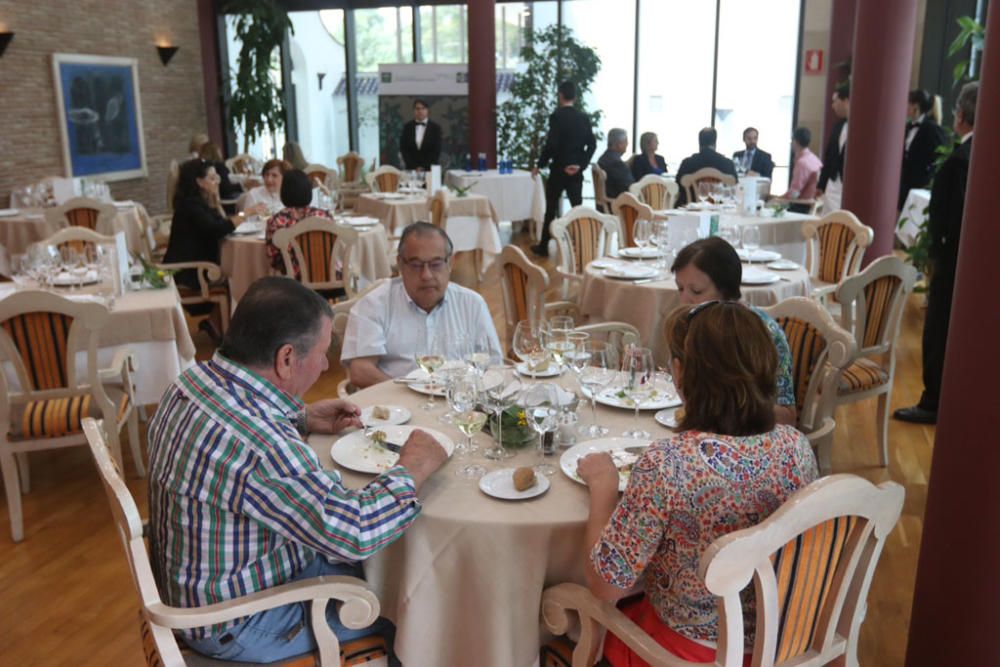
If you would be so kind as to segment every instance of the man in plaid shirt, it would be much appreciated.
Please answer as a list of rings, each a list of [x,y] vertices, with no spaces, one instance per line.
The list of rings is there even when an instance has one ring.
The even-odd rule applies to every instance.
[[[348,426],[360,427],[359,408],[345,401],[327,398],[305,406],[300,398],[328,366],[326,354],[332,335],[332,311],[322,297],[292,279],[275,277],[258,280],[240,301],[222,346],[212,359],[185,371],[166,392],[150,425],[150,544],[157,581],[169,604],[187,607],[215,603],[297,580],[323,575],[362,575],[358,563],[396,540],[421,511],[416,491],[447,458],[443,448],[427,434],[416,430],[402,448],[398,463],[360,490],[345,489],[337,472],[325,470],[305,440],[307,432],[335,433]],[[270,662],[314,650],[315,642],[304,604],[295,603],[229,623],[184,632],[184,640],[197,651],[218,659]],[[328,620],[341,641],[372,633],[372,628],[354,632],[341,625],[333,605],[328,605]]]

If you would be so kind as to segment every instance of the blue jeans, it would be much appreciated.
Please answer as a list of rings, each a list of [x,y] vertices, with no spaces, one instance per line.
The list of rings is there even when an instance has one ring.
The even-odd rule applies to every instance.
[[[248,662],[272,662],[315,651],[317,645],[309,623],[308,603],[295,603],[257,613],[238,625],[217,635],[198,640],[183,639],[189,646],[199,653],[215,659]],[[386,618],[379,618],[369,627],[357,630],[350,629],[341,624],[334,605],[331,601],[326,609],[327,621],[340,641],[344,642],[376,634],[384,637],[390,653],[389,665],[400,665],[392,653],[395,628]],[[333,564],[318,556],[291,581],[296,581],[324,575],[352,576],[363,578],[361,565],[345,563]]]

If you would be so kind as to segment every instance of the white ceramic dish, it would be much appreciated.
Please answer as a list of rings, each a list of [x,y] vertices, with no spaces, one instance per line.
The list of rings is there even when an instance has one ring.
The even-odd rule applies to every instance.
[[[675,429],[679,426],[676,417],[677,407],[660,410],[654,415],[654,419],[660,424],[671,429]]]
[[[374,406],[370,406],[362,409],[361,414],[361,422],[370,426],[395,425],[399,425],[407,423],[412,417],[411,411],[402,406],[384,405],[389,411],[389,417],[385,419],[377,419],[373,416]]]
[[[536,371],[533,375],[532,373],[524,362],[518,363],[515,367],[516,372],[523,377],[548,378],[560,376],[561,372],[554,362],[550,361],[549,365],[544,370]]]
[[[773,273],[751,269],[743,271],[741,282],[746,285],[765,285],[772,284],[779,281],[780,277]]]
[[[20,210],[16,208],[8,208],[4,209],[0,209],[0,217],[10,217],[18,215],[20,212]]]
[[[85,274],[81,275],[72,274],[67,272],[63,272],[54,277],[51,282],[52,285],[62,287],[70,287],[80,285],[89,285],[98,283],[100,279],[96,271],[89,271]]]
[[[668,385],[659,380],[655,386],[656,395],[639,404],[639,410],[660,410],[666,408],[680,406],[682,402],[672,385]],[[598,394],[596,398],[597,403],[611,407],[634,410],[635,406],[631,399],[617,395],[623,390],[620,380]],[[588,388],[584,387],[581,390],[588,400],[591,394]]]
[[[619,491],[625,491],[631,472],[631,466],[640,455],[624,451],[626,448],[647,447],[652,441],[618,437],[594,439],[580,443],[566,450],[560,458],[560,468],[566,476],[577,483],[584,484],[583,480],[577,475],[577,464],[579,459],[594,452],[612,452],[612,456],[619,471]]]
[[[743,262],[747,261],[757,263],[772,262],[782,258],[779,252],[758,248],[751,253],[742,247],[735,250]]]
[[[399,455],[376,445],[366,436],[363,430],[357,430],[337,440],[331,447],[331,457],[338,464],[348,469],[360,472],[378,474],[392,467],[398,461]],[[382,427],[389,441],[400,444],[404,443],[416,426],[395,425]],[[432,428],[419,427],[437,440],[444,448],[450,458],[454,450],[455,444],[448,436]]]
[[[658,275],[657,269],[647,266],[630,265],[632,266],[621,266],[608,268],[604,270],[604,275],[610,278],[624,280],[635,280],[654,277]]]
[[[790,260],[784,259],[781,259],[767,263],[766,267],[773,270],[786,271],[799,269],[800,265]]]
[[[266,222],[243,222],[234,229],[233,234],[238,235],[250,235],[259,233],[266,230]]]
[[[592,261],[590,266],[596,269],[605,269],[620,266],[621,262],[615,259],[607,258],[602,258]]]
[[[479,479],[479,488],[488,495],[502,500],[524,500],[544,494],[550,488],[550,480],[544,475],[536,474],[536,484],[522,491],[518,491],[514,486],[512,478],[515,468],[506,468],[490,472]]]
[[[620,256],[631,258],[655,258],[659,257],[659,252],[657,248],[651,247],[642,248],[638,247],[627,247],[619,250],[618,252]]]

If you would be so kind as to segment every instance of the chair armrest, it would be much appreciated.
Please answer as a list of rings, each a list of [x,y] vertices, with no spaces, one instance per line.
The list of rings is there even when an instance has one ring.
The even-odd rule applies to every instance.
[[[137,358],[132,350],[128,348],[124,348],[116,351],[109,366],[98,370],[98,377],[103,382],[120,379],[127,382],[127,374],[136,371],[138,368]]]
[[[203,261],[191,261],[189,262],[179,262],[159,264],[155,265],[159,269],[171,271],[178,271],[192,269],[196,270],[202,299],[209,299],[209,283],[221,280],[222,276],[222,271],[220,266],[211,262]]]
[[[571,301],[554,301],[543,304],[543,310],[546,315],[555,314],[561,314],[575,316],[579,315],[579,305]]]
[[[557,635],[566,634],[571,628],[571,616],[568,612],[576,612],[580,621],[581,637],[573,656],[573,664],[593,664],[604,628],[610,630],[640,657],[648,663],[668,667],[704,667],[704,663],[693,663],[677,657],[658,644],[635,623],[618,610],[613,603],[596,599],[589,590],[577,584],[565,583],[550,587],[543,592],[542,605],[542,619],[546,629]],[[578,663],[578,650],[589,654],[586,663]]]
[[[836,424],[834,419],[829,417],[825,417],[819,427],[805,435],[816,453],[818,466],[821,475],[826,475],[831,473],[831,452],[834,436],[834,432]]]

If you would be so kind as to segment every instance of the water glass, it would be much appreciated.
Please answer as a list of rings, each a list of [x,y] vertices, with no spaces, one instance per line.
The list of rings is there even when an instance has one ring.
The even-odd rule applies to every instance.
[[[485,372],[481,382],[482,390],[479,401],[493,416],[497,421],[496,445],[484,453],[485,458],[493,460],[500,460],[513,457],[514,453],[504,448],[503,443],[503,432],[502,421],[504,412],[513,406],[523,387],[510,370],[503,369],[496,369]]]
[[[640,428],[638,420],[640,404],[651,396],[655,387],[655,367],[652,352],[649,348],[631,346],[625,352],[622,368],[625,378],[625,385],[624,390],[627,397],[634,402],[634,418],[632,428],[627,430],[623,433],[624,437],[640,439],[649,439],[650,433]]]
[[[616,347],[607,342],[591,340],[583,344],[582,348],[587,355],[586,365],[579,371],[578,377],[581,385],[590,396],[592,412],[592,421],[590,425],[579,426],[580,433],[590,438],[595,438],[607,435],[608,429],[598,424],[596,409],[596,397],[612,383],[618,375],[618,352]]]
[[[633,239],[637,247],[643,250],[650,245],[652,233],[650,221],[645,219],[637,219],[634,224],[633,231]]]
[[[540,327],[534,326],[527,320],[521,320],[516,326],[512,342],[514,354],[527,366],[532,378],[536,378],[536,370],[549,359]]]
[[[529,386],[522,394],[520,402],[524,407],[526,417],[530,427],[539,434],[538,449],[538,463],[535,467],[536,472],[547,475],[555,474],[556,467],[546,461],[546,456],[552,456],[556,453],[553,446],[546,447],[545,435],[558,429],[560,408],[559,402],[558,387],[550,383],[540,383]]]
[[[746,225],[742,231],[742,245],[746,252],[747,256],[746,261],[751,262],[755,251],[760,248],[760,228],[756,225]]]

